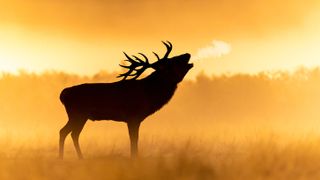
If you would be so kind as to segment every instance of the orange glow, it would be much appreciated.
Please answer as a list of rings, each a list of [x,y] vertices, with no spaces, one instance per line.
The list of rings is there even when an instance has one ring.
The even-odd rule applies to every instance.
[[[207,179],[320,179],[319,169],[320,165],[320,32],[320,0],[114,0],[0,0],[0,179]],[[66,110],[59,100],[61,89],[83,83],[114,82],[121,69],[118,65],[125,59],[123,51],[130,55],[146,54],[152,61],[156,60],[153,51],[162,56],[166,50],[161,41],[167,40],[173,43],[172,56],[191,52],[194,66],[177,88],[173,97],[163,108],[144,120],[140,127],[139,144],[141,157],[132,161],[129,157],[129,138],[126,123],[110,121],[88,121],[81,134],[81,148],[86,156],[84,161],[77,161],[70,135],[66,140],[66,161],[58,160],[59,131],[68,121]],[[135,99],[141,104],[150,104],[145,96],[162,98],[159,93],[149,93],[151,88],[139,85],[139,92],[126,87],[121,99],[130,100],[131,95],[146,95]],[[92,102],[87,98],[82,102],[68,103],[79,107],[83,104],[101,104],[109,98],[97,97],[98,103]],[[128,116],[121,107],[115,109],[124,117]],[[104,108],[88,108],[94,113]],[[89,97],[85,94],[77,93],[75,97]],[[148,109],[148,105],[141,105],[139,110]],[[174,77],[167,85],[174,87]],[[124,103],[127,108],[135,103]],[[109,102],[111,107],[117,100]],[[68,113],[76,112],[68,108]],[[74,117],[81,117],[83,112]]]
[[[220,39],[229,43],[233,50],[228,56],[207,58],[197,61],[193,70],[193,77],[202,71],[207,74],[234,73],[240,72],[247,73],[255,73],[260,71],[281,69],[292,70],[300,66],[320,66],[320,55],[316,47],[320,46],[319,27],[318,23],[320,8],[318,1],[308,1],[308,3],[296,0],[279,2],[274,0],[260,3],[246,0],[240,4],[235,1],[224,1],[219,4],[209,1],[197,2],[189,1],[182,4],[177,3],[140,1],[135,4],[119,2],[115,3],[95,1],[82,1],[78,3],[67,3],[63,1],[55,1],[47,0],[39,2],[35,0],[22,1],[16,0],[1,3],[0,11],[3,18],[0,21],[0,70],[14,72],[18,69],[39,72],[47,70],[59,70],[82,74],[94,74],[102,70],[111,71],[120,71],[118,64],[123,58],[122,50],[131,54],[142,52],[152,55],[150,51],[163,52],[160,41],[169,40],[173,42],[174,46],[173,54],[183,52],[189,52],[196,55],[198,49],[203,48],[215,39]]]

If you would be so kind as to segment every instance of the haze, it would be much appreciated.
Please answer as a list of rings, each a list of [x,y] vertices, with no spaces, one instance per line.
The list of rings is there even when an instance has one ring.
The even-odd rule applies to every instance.
[[[317,22],[320,16],[320,1],[312,0],[307,1],[293,0],[275,1],[277,0],[261,1],[248,0],[198,1],[193,0],[185,1],[178,0],[150,1],[143,0],[135,1],[115,1],[83,0],[75,2],[68,2],[61,0],[24,0],[0,1],[0,71],[16,72],[21,69],[33,72],[42,72],[48,70],[55,70],[87,75],[91,75],[103,70],[111,72],[122,70],[117,66],[124,57],[122,51],[132,54],[143,52],[153,58],[151,51],[155,51],[161,54],[165,51],[160,40],[170,40],[174,46],[173,55],[185,52],[196,54],[198,50],[209,45],[215,40],[219,40],[229,43],[232,48],[230,53],[219,58],[215,57],[204,58],[196,61],[195,67],[189,77],[195,77],[200,71],[209,74],[234,73],[256,73],[261,71],[286,70],[293,70],[300,66],[314,67],[320,65],[320,54],[317,48],[320,44],[319,26]]]
[[[320,0],[314,0],[174,0],[114,0],[0,0],[0,179],[174,179],[309,179],[320,179],[320,120],[320,50]],[[67,115],[58,97],[62,89],[76,84],[96,82],[114,82],[121,69],[118,65],[124,60],[123,50],[129,54],[145,53],[151,61],[155,59],[152,50],[160,55],[166,51],[161,41],[169,40],[173,45],[172,56],[191,52],[194,65],[187,78],[182,81],[170,102],[142,123],[139,143],[141,156],[134,162],[129,157],[129,139],[126,124],[112,121],[88,121],[81,134],[80,142],[85,158],[82,162],[77,160],[70,136],[66,140],[65,161],[57,160],[59,131],[67,123]]]

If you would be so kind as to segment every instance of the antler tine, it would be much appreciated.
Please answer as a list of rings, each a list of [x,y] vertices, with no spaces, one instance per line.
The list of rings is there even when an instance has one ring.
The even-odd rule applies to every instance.
[[[158,62],[160,59],[160,58],[158,54],[154,52],[153,53],[157,58]]]
[[[146,60],[144,61],[138,57],[134,55],[133,56],[136,60],[143,64],[145,64],[149,65],[149,61],[147,57],[145,57],[147,56],[142,53],[137,53],[140,54],[142,56],[144,56],[142,57]]]
[[[166,41],[166,42],[172,49],[172,43],[170,41]]]
[[[142,53],[138,53],[142,56],[143,56],[146,61],[144,61],[148,64],[149,64],[149,60],[148,60],[147,56]]]
[[[127,59],[128,60],[124,60],[129,62],[131,63],[134,64],[140,63],[139,62],[133,59],[128,55],[124,52],[123,52]],[[133,57],[135,57],[137,59],[134,55]]]
[[[135,71],[137,72],[133,74],[130,76],[135,76],[131,79],[137,79],[147,68],[148,67],[144,67],[138,70]]]
[[[130,68],[130,66],[127,66],[125,65],[120,64],[118,65],[124,68]]]
[[[165,59],[168,58],[169,55],[172,49],[172,44],[168,41],[164,42],[163,40],[162,43],[166,46],[167,50],[167,51],[163,58],[161,59]]]
[[[136,60],[140,63],[144,63],[145,62],[138,57],[134,55],[132,55],[135,59]]]
[[[131,76],[131,74],[133,71],[133,69],[131,69],[125,73],[123,73],[117,76],[117,78],[123,77],[123,81],[124,80],[129,76]],[[122,66],[121,64],[120,66]]]

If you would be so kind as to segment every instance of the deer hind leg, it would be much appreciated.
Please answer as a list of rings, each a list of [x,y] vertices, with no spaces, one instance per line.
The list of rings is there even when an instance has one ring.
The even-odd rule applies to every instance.
[[[69,120],[66,125],[60,130],[59,146],[59,158],[62,159],[63,159],[64,153],[64,145],[66,136],[70,133],[72,129],[71,123]]]
[[[79,136],[87,120],[85,118],[81,118],[79,119],[78,117],[72,127],[72,129],[71,136],[79,159],[83,159],[83,156],[80,148],[79,141]]]
[[[131,148],[131,157],[134,158],[138,156],[138,147],[139,131],[140,123],[129,123],[127,124],[128,126],[129,134],[130,138]]]

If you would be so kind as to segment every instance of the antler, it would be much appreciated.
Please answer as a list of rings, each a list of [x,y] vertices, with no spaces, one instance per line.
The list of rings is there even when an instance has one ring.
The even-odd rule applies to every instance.
[[[131,63],[132,64],[128,66],[124,65],[119,64],[121,65],[120,66],[124,68],[129,69],[126,73],[123,73],[118,76],[119,77],[123,77],[123,80],[126,80],[128,76],[132,76],[134,77],[130,79],[137,79],[147,68],[151,67],[151,64],[150,64],[148,59],[144,54],[140,53],[139,54],[144,57],[145,61],[136,56],[132,56],[136,59],[134,59],[129,56],[124,52],[124,54],[127,58],[128,59],[124,61],[127,61]]]
[[[140,53],[139,53],[145,60],[145,61],[136,56],[132,55],[133,59],[124,52],[124,54],[126,57],[128,62],[131,63],[129,66],[120,64],[121,67],[128,69],[128,71],[119,75],[118,78],[123,76],[123,80],[127,80],[128,77],[133,77],[129,80],[137,79],[146,69],[151,67],[155,69],[156,69],[157,63],[158,63],[166,59],[168,59],[168,57],[172,49],[172,45],[169,41],[163,42],[162,40],[162,43],[166,46],[167,50],[163,58],[160,59],[159,55],[157,53],[153,52],[155,56],[156,56],[158,61],[154,63],[150,64],[148,59],[144,54]]]
[[[160,59],[159,55],[157,53],[153,52],[153,54],[157,57],[158,61],[162,60],[167,59],[169,55],[172,50],[172,44],[168,41],[164,42],[163,40],[162,43],[166,46],[167,50],[167,51],[163,58]]]
[[[166,53],[162,59],[167,59],[169,55],[172,50],[172,45],[169,41],[163,42],[162,40],[162,43],[166,46],[167,50],[167,52]]]

